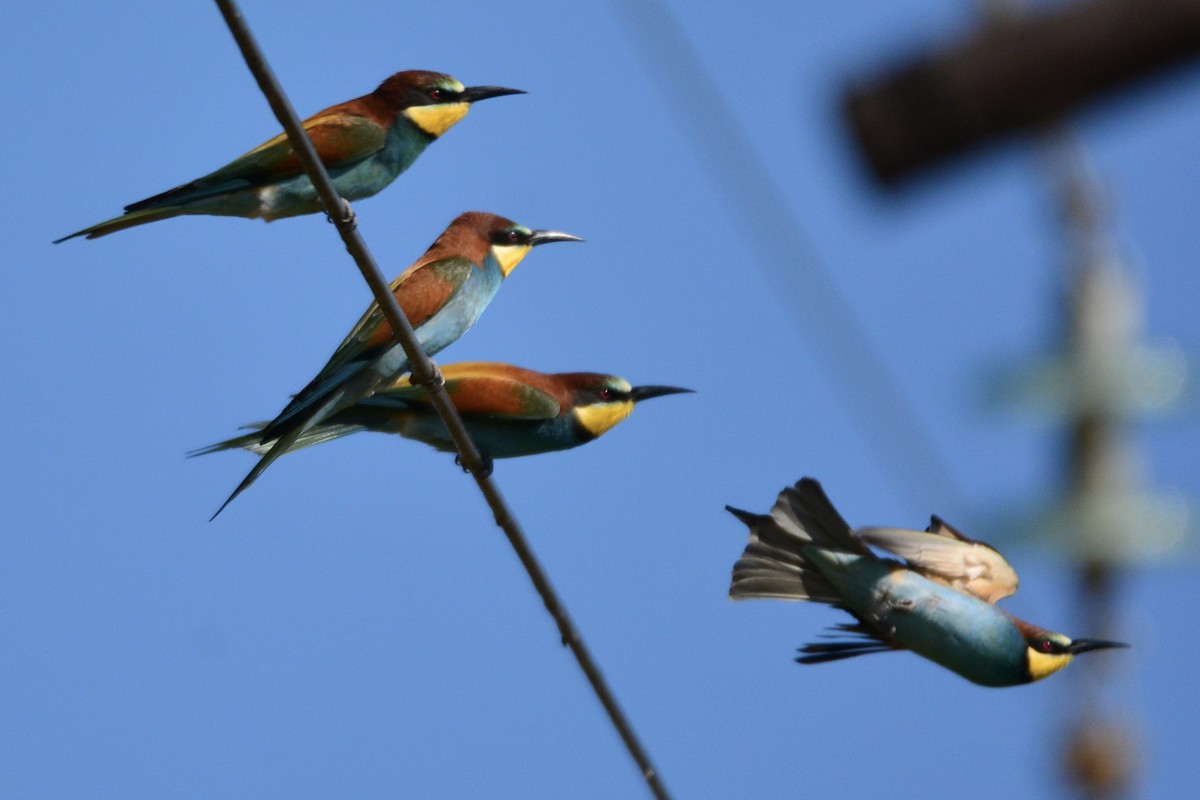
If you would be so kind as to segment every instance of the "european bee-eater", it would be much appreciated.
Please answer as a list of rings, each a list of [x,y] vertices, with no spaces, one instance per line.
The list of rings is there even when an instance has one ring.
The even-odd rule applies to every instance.
[[[643,400],[692,390],[668,386],[632,386],[620,377],[594,373],[542,373],[503,363],[469,362],[440,366],[447,392],[484,459],[517,457],[573,448],[596,439],[628,417],[636,403]],[[407,374],[305,431],[292,445],[292,451],[362,431],[390,433],[424,442],[441,451],[454,452],[455,446],[422,387],[414,386]],[[243,447],[261,455],[269,451],[274,440],[264,441],[260,431],[224,441],[189,454],[196,455]]]
[[[416,70],[394,73],[372,93],[324,109],[302,123],[340,194],[350,201],[371,196],[385,188],[417,159],[424,149],[466,115],[472,102],[524,91],[499,87],[466,87],[446,74]],[[155,196],[126,206],[124,214],[61,238],[55,244],[75,237],[97,238],[119,230],[175,216],[193,214],[262,218],[267,221],[320,211],[320,201],[284,133],[280,134],[212,173]]]
[[[935,516],[927,532],[886,528],[850,529],[815,479],[805,478],[781,493],[768,516],[726,507],[750,527],[749,543],[733,570],[730,598],[772,598],[823,602],[848,611],[858,622],[834,628],[848,640],[809,644],[801,648],[800,664],[823,663],[865,654],[908,649],[978,684],[997,687],[1017,685],[1039,680],[1065,667],[1075,655],[1091,650],[1129,646],[1119,642],[1069,638],[1020,620],[995,606],[994,601],[1014,593],[1017,587],[1017,573],[995,549],[967,538]],[[877,556],[868,545],[887,551],[903,561]]]
[[[390,285],[394,296],[410,322],[425,353],[431,356],[455,341],[472,326],[496,294],[502,282],[533,247],[550,242],[583,241],[578,236],[550,230],[532,230],[495,214],[468,211],[455,219],[422,256]],[[409,362],[378,305],[373,302],[318,375],[261,431],[260,442],[270,444],[262,458],[220,508],[217,514],[261,474],[274,460],[291,449],[311,429],[378,390],[409,370]]]

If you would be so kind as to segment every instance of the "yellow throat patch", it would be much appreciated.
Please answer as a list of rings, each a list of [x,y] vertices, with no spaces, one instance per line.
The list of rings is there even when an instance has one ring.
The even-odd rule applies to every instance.
[[[433,105],[413,106],[403,110],[405,115],[426,133],[436,138],[441,136],[468,113],[470,103],[465,102],[456,102]]]
[[[1060,670],[1069,664],[1073,657],[1070,653],[1058,654],[1049,654],[1040,652],[1032,648],[1027,648],[1027,657],[1029,670],[1032,681],[1038,681]]]
[[[608,403],[598,403],[575,408],[573,413],[583,428],[597,438],[629,416],[635,404],[631,399]]]
[[[506,278],[528,253],[531,249],[531,245],[492,245],[492,252]]]

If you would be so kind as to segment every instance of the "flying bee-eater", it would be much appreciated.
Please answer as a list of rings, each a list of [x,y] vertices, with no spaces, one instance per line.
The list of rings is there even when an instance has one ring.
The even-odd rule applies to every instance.
[[[394,296],[410,322],[425,353],[431,356],[455,341],[472,326],[496,294],[501,284],[533,247],[551,242],[582,241],[578,236],[551,230],[532,230],[497,215],[483,212],[466,212],[455,219],[422,256],[390,285]],[[321,371],[259,434],[260,442],[268,445],[261,459],[220,508],[213,518],[280,456],[289,451],[311,429],[395,380],[410,369],[409,361],[377,303],[373,302]]]
[[[1039,680],[1067,666],[1075,655],[1092,650],[1129,646],[1119,642],[1072,638],[1025,623],[993,604],[1017,590],[1017,575],[1005,559],[993,548],[967,538],[935,516],[927,532],[887,528],[850,529],[815,479],[805,478],[781,493],[769,514],[759,515],[726,506],[728,510],[750,527],[749,543],[734,567],[730,595],[733,599],[772,598],[826,603],[850,612],[857,622],[837,625],[833,641],[805,645],[796,660],[805,664],[829,662],[871,653],[908,649],[980,685],[998,687],[1017,685]],[[870,547],[889,552],[903,561],[877,556]]]
[[[467,87],[447,74],[415,70],[396,72],[371,93],[327,108],[302,123],[340,194],[349,201],[376,195],[410,166],[427,147],[467,114],[472,103],[492,97],[525,93],[521,90],[489,86]],[[266,221],[317,212],[322,206],[286,135],[280,134],[212,173],[126,207],[122,215],[68,235],[55,243],[81,236],[91,239],[124,229],[175,216],[193,214],[261,218]]]
[[[627,418],[637,403],[655,397],[693,391],[671,386],[633,386],[618,376],[585,372],[547,374],[503,363],[467,362],[440,366],[448,396],[461,415],[468,432],[488,464],[494,458],[518,457],[573,448],[598,438]],[[454,452],[455,446],[422,387],[413,385],[406,374],[308,429],[292,443],[292,451],[362,431],[389,433],[424,442],[441,451]],[[253,432],[195,451],[192,456],[241,447],[261,455],[269,451],[274,440],[263,441],[261,432]]]

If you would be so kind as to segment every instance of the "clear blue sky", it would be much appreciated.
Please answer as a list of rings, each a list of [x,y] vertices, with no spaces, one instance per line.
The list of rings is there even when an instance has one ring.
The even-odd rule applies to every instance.
[[[546,371],[595,370],[698,390],[648,403],[605,439],[576,451],[498,463],[495,475],[669,785],[681,797],[843,796],[1056,798],[1055,737],[1071,714],[1071,671],[1030,687],[988,691],[906,653],[811,669],[792,664],[793,649],[841,617],[826,608],[727,601],[729,570],[745,539],[723,504],[764,510],[784,484],[814,474],[853,523],[921,526],[934,511],[981,537],[1004,542],[1000,520],[1049,500],[1063,479],[1055,429],[988,406],[983,388],[996,369],[1046,350],[1056,333],[1064,252],[1044,179],[1029,148],[1012,144],[892,199],[875,193],[852,158],[835,107],[849,76],[966,29],[973,4],[932,0],[857,3],[742,2],[717,11],[674,2],[685,28],[815,248],[952,468],[966,505],[950,507],[950,486],[914,496],[867,438],[771,271],[764,269],[663,93],[675,89],[649,69],[611,5],[537,2],[500,10],[486,3],[245,3],[244,10],[301,115],[365,92],[400,68],[446,70],[467,83],[523,87],[529,95],[484,102],[382,195],[355,204],[363,232],[389,276],[409,265],[457,212],[478,208],[588,239],[533,252],[474,329],[438,360],[503,360]],[[0,570],[0,793],[5,797],[640,797],[640,781],[470,480],[445,456],[406,440],[364,435],[285,457],[211,525],[206,521],[253,462],[238,452],[185,461],[183,454],[275,413],[320,367],[370,299],[333,229],[317,216],[272,223],[192,217],[54,247],[49,241],[222,164],[279,130],[212,4],[49,2],[10,9],[2,33],[7,253],[3,295],[3,553]],[[1111,194],[1120,240],[1146,289],[1147,330],[1200,354],[1196,252],[1200,252],[1200,72],[1193,68],[1087,111],[1077,128]],[[1131,572],[1123,584],[1116,706],[1135,715],[1142,732],[1146,797],[1176,797],[1193,789],[1200,716],[1182,693],[1200,660],[1194,555]],[[1030,620],[1079,637],[1070,564],[1037,548],[1007,544],[1023,586],[1005,605]],[[1200,498],[1200,451],[1194,400],[1190,416],[1138,426],[1136,440],[1151,482]]]

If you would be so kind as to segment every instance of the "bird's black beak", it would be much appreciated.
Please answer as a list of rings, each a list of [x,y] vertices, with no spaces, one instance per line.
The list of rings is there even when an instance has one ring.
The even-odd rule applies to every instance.
[[[460,100],[470,103],[476,102],[482,100],[501,96],[527,93],[523,90],[491,86],[480,86],[478,87],[467,87],[459,95]]]
[[[583,242],[584,239],[567,233],[549,230],[534,230],[528,241],[530,246],[536,246],[547,243],[568,241],[579,242]]]
[[[652,385],[633,387],[629,394],[629,398],[637,402],[647,399],[673,394],[686,393],[694,393],[694,390],[683,388],[667,386],[659,386]]]
[[[1067,651],[1073,655],[1093,650],[1119,648],[1129,648],[1130,644],[1111,641],[1087,639],[1077,639],[1072,641]]]

